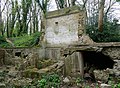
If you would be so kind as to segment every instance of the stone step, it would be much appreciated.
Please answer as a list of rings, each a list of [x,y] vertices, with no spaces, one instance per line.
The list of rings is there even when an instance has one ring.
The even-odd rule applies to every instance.
[[[14,77],[13,78],[17,77],[18,73],[18,71],[10,71],[6,74],[10,77]]]
[[[107,84],[101,84],[101,88],[112,88],[112,86]]]
[[[0,83],[0,88],[6,88],[6,85],[4,83]]]
[[[4,72],[5,71],[0,70],[0,77],[3,77],[5,75]]]
[[[4,77],[0,77],[0,83],[4,81]]]

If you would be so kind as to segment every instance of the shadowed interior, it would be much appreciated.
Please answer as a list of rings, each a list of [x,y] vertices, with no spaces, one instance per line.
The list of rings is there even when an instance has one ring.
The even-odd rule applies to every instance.
[[[84,51],[86,52],[82,52],[83,57],[84,61],[84,63],[86,63],[90,65],[93,65],[96,69],[100,69],[100,70],[108,68],[113,68],[113,66],[115,62],[108,56],[106,56],[100,52],[96,52],[92,51],[93,52],[89,51]]]

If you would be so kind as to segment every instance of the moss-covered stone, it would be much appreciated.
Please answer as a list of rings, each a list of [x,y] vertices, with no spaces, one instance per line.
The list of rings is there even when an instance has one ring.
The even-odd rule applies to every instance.
[[[80,10],[82,9],[78,6],[74,6],[72,7],[65,8],[58,10],[49,12],[45,15],[47,15],[46,18],[52,18],[62,16],[68,14],[70,14],[82,11],[84,10]]]
[[[38,69],[36,68],[32,68],[34,69],[27,69],[22,72],[22,76],[28,78],[38,78],[39,76]]]
[[[56,62],[50,59],[47,60],[39,60],[37,63],[37,68],[39,69],[44,68],[51,65],[55,63]]]

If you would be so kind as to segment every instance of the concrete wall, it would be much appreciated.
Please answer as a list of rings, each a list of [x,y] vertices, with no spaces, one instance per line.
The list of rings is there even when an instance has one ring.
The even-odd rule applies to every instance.
[[[0,53],[1,56],[0,59],[1,61],[1,58],[4,58],[4,56],[7,61],[9,59],[10,61],[10,59],[16,57],[14,56],[25,58],[30,54],[37,54],[39,59],[49,59],[60,60],[61,56],[60,51],[61,53],[61,48],[55,48],[49,47],[51,48],[18,48],[8,49],[4,49],[4,50],[5,55],[3,55],[5,56],[1,55],[2,53]],[[2,52],[3,50],[0,50]]]
[[[0,65],[1,67],[4,63],[5,51],[1,49],[0,50]]]
[[[83,60],[81,52],[74,52],[73,54],[68,56],[64,59],[65,65],[64,71],[65,69],[64,75],[67,76],[67,75],[72,76],[83,76],[84,71],[83,73],[84,69],[83,71],[84,67]]]
[[[19,53],[20,51],[21,55],[20,56],[24,58],[31,54],[36,54],[38,55],[37,58],[42,60],[43,59],[50,59],[59,60],[63,60],[65,64],[64,71],[64,75],[76,76],[84,74],[83,73],[84,65],[83,60],[83,58],[85,62],[85,59],[94,60],[93,57],[91,57],[85,58],[84,55],[86,56],[86,54],[83,55],[83,52],[77,51],[70,55],[67,55],[67,57],[63,56],[62,55],[62,50],[64,50],[63,48],[59,47],[46,47],[45,49],[41,48],[23,48],[9,49],[5,49],[5,60],[3,59],[4,58],[4,53],[3,55],[1,55],[3,58],[1,58],[0,59],[0,65],[6,63],[4,64],[9,65],[14,62],[13,60],[15,57],[16,53]],[[112,47],[106,47],[108,48],[104,48],[102,52],[104,54],[107,56],[110,56],[112,60],[113,59],[116,63],[117,61],[117,66],[115,65],[117,68],[118,69],[114,68],[112,68],[116,70],[111,71],[117,75],[120,75],[117,73],[120,73],[120,67],[119,65],[120,61],[119,57],[120,59],[120,52],[119,54],[120,48],[120,47],[110,48]],[[103,58],[105,61],[105,58],[100,57],[102,58],[101,60],[101,62]],[[88,55],[91,52],[87,52]],[[99,58],[96,59],[100,59],[98,61],[101,59]],[[2,54],[1,52],[0,54]],[[102,62],[101,64],[103,64]]]
[[[56,60],[60,60],[61,56],[61,52],[60,54],[61,50],[61,48],[47,48],[45,51],[45,58],[48,58]]]
[[[6,65],[10,65],[14,62],[13,59],[17,57],[15,56],[20,57],[26,59],[27,56],[31,54],[37,54],[37,57],[40,59],[45,59],[45,49],[41,48],[12,48],[10,49],[4,49],[5,53],[4,60],[4,64]]]
[[[45,40],[48,45],[57,46],[61,46],[77,43],[79,39],[79,35],[82,35],[84,30],[85,18],[85,11],[81,10],[80,9],[78,6],[73,6],[75,7],[67,8],[63,9],[47,13],[46,23],[46,27]]]
[[[40,48],[19,48],[9,49],[5,49],[5,56],[2,57],[6,57],[4,59],[0,59],[0,61],[4,60],[5,61],[4,64],[7,65],[12,65],[16,62],[12,60],[15,60],[15,58],[20,57],[26,59],[26,57],[28,57],[30,55],[37,55],[37,58],[42,60],[45,59],[51,59],[59,61],[59,60],[63,60],[65,64],[64,71],[64,75],[68,75],[73,76],[79,75],[83,73],[82,71],[83,67],[82,60],[83,59],[80,52],[76,52],[71,55],[67,56],[68,57],[63,57],[61,54],[61,50],[63,50],[59,47],[53,48],[55,47],[47,47],[46,49]],[[0,64],[1,66],[1,61]],[[18,60],[17,58],[16,60]]]

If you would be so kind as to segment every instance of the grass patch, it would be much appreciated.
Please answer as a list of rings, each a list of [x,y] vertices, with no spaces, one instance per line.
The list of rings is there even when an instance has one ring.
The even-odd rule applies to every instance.
[[[31,47],[37,45],[39,43],[39,39],[41,34],[42,33],[38,32],[36,33],[35,33],[31,35],[25,35],[18,37],[13,38],[13,41],[15,42],[13,42],[16,48],[17,47]]]
[[[38,45],[40,36],[42,34],[39,32],[37,32],[30,35],[26,34],[25,34],[22,36],[9,38],[11,41],[12,39],[12,41],[14,45],[14,47],[32,47]],[[3,48],[9,48],[13,46],[7,42],[5,38],[5,37],[0,36],[0,47]]]

